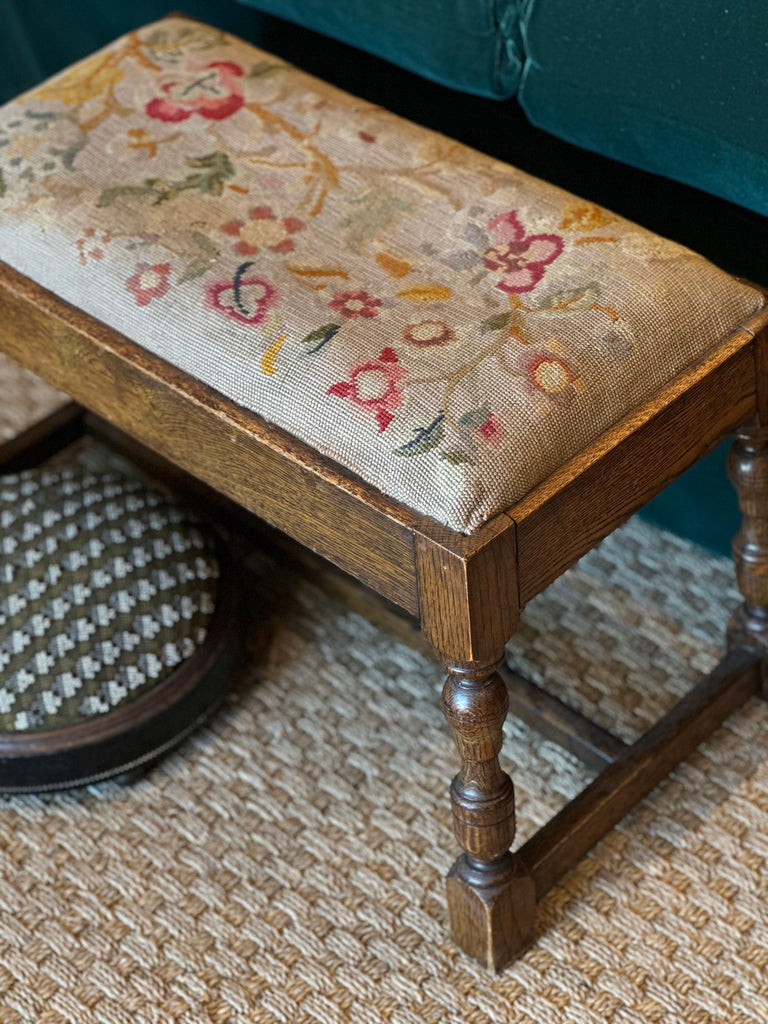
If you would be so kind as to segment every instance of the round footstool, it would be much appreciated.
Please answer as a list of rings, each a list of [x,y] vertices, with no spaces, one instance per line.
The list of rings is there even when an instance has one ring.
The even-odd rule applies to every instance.
[[[223,694],[228,674],[237,656],[236,595],[231,580],[224,578],[213,538],[186,509],[134,479],[114,473],[94,473],[75,465],[62,468],[36,469],[0,479],[0,792],[37,792],[90,783],[146,765],[177,744],[208,715]]]

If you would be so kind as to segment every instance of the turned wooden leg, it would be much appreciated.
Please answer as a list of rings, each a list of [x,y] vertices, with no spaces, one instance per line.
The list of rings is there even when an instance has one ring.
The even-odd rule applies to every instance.
[[[745,600],[732,617],[728,627],[728,648],[745,647],[760,651],[768,660],[768,427],[752,422],[739,430],[729,456],[728,469],[730,478],[737,490],[742,517],[742,528],[733,540],[733,552],[738,586]],[[768,696],[764,668],[763,696]]]
[[[444,710],[455,737],[462,765],[451,786],[455,834],[464,852],[454,864],[447,879],[450,922],[454,941],[465,951],[493,971],[501,970],[532,942],[536,900],[532,878],[510,849],[515,833],[514,787],[511,778],[500,768],[498,756],[502,743],[502,728],[508,709],[507,689],[496,670],[502,658],[492,662],[444,663],[449,673],[443,692]]]

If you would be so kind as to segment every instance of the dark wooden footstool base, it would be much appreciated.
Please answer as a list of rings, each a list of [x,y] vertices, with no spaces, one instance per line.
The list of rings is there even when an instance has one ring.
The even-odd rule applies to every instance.
[[[237,574],[225,555],[218,551],[219,574],[215,609],[208,623],[205,639],[186,660],[143,694],[109,711],[60,728],[0,733],[0,794],[37,793],[91,784],[117,775],[122,781],[134,781],[147,768],[180,743],[215,711],[226,691],[230,673],[242,651],[244,632],[240,627],[240,598]],[[84,425],[79,409],[69,405],[19,437],[0,447],[0,473],[24,471],[83,435]]]
[[[0,736],[0,794],[37,793],[87,785],[117,776],[126,783],[141,778],[142,772],[180,744],[215,711],[225,694],[230,673],[240,653],[240,646],[236,640],[236,592],[228,585],[221,596],[207,640],[199,652],[155,688],[130,704],[95,720],[67,728],[28,735],[23,733]],[[222,584],[233,582],[222,575]]]

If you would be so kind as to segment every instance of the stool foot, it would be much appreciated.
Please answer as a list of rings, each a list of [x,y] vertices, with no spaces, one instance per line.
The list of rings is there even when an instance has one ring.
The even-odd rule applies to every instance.
[[[746,647],[759,653],[763,659],[763,698],[768,695],[768,428],[753,421],[736,432],[728,463],[729,476],[737,491],[742,515],[742,525],[733,542],[733,551],[738,587],[745,599],[744,604],[733,614],[727,629],[728,648]]]
[[[453,939],[464,951],[495,972],[502,969],[532,942],[536,903],[533,880],[518,858],[509,852],[515,833],[514,787],[510,776],[502,770],[497,757],[502,745],[502,729],[508,708],[507,690],[497,670],[501,657],[491,662],[445,663],[449,673],[443,692],[444,711],[454,733],[462,765],[451,786],[455,836],[465,852],[454,864],[447,881],[449,914]]]
[[[533,880],[518,858],[508,853],[494,864],[475,860],[465,854],[457,859],[447,877],[447,895],[452,938],[463,951],[480,962],[490,971],[499,972],[534,942],[536,900]]]

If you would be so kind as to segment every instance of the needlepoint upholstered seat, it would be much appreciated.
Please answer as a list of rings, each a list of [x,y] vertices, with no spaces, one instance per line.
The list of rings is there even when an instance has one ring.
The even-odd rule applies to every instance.
[[[514,856],[508,852],[514,835],[513,785],[497,764],[507,694],[496,671],[521,605],[728,431],[767,411],[760,376],[764,293],[731,278],[694,253],[563,191],[353,97],[213,28],[172,16],[120,40],[0,109],[0,345],[107,421],[415,613],[451,671],[444,700],[460,751],[462,770],[452,788],[456,833],[465,853],[453,870],[448,888],[453,932],[465,949],[493,967],[507,963],[531,938],[534,900],[701,736],[701,716],[667,721],[655,746],[617,754],[617,741],[600,744],[612,784],[586,795],[579,811]],[[757,688],[759,630],[746,612],[736,652],[716,685],[705,692],[709,728],[736,700]],[[546,718],[563,735],[565,710],[549,708]],[[727,684],[715,714],[706,694]],[[743,587],[756,560],[743,559]]]
[[[392,497],[456,530],[469,532],[510,505],[757,311],[763,299],[690,252],[569,194],[365,103],[215,30],[170,18],[122,40],[1,110],[2,184],[0,250],[12,266],[145,347],[338,461]]]

